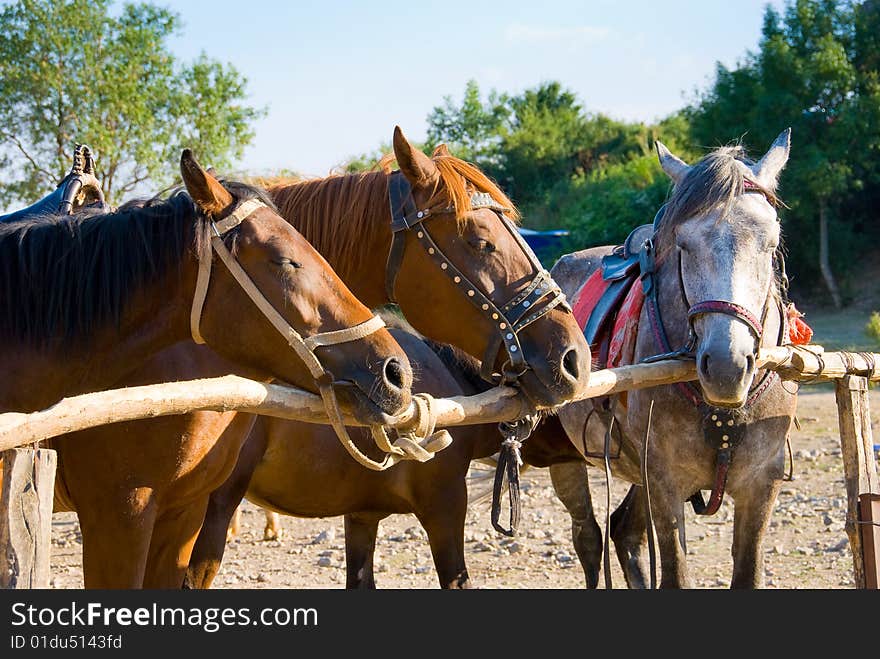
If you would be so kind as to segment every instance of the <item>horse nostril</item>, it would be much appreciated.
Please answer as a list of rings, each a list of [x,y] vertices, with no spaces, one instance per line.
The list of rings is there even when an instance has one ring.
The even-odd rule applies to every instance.
[[[708,354],[704,354],[700,359],[699,368],[701,373],[705,376],[709,376],[709,359],[710,359]]]
[[[577,352],[574,348],[570,348],[564,355],[561,362],[562,370],[566,374],[572,379],[576,381],[579,379],[579,369]]]
[[[405,381],[405,374],[403,366],[398,359],[391,357],[386,360],[383,365],[382,376],[385,383],[391,387],[398,389],[403,389]]]
[[[752,372],[755,366],[755,355],[748,355],[746,359],[746,372],[747,374]]]

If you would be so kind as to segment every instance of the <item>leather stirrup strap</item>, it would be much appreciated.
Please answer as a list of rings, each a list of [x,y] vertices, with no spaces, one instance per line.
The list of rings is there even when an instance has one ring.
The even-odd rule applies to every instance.
[[[205,243],[199,255],[199,267],[195,292],[191,309],[190,320],[191,335],[195,343],[202,345],[205,341],[200,332],[200,321],[210,281],[211,268],[213,259],[211,249],[212,239],[211,243]],[[266,205],[257,199],[249,199],[237,206],[229,216],[223,220],[212,224],[213,229],[219,237],[239,225],[247,216]]]

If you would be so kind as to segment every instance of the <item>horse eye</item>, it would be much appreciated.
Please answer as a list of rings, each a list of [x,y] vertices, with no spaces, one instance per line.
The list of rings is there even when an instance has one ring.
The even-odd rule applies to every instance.
[[[470,246],[477,251],[481,252],[488,253],[494,252],[496,248],[492,243],[486,240],[482,239],[476,239],[478,240],[469,241]]]
[[[280,258],[272,260],[272,262],[280,267],[287,268],[292,268],[296,269],[303,268],[301,263],[288,258]]]

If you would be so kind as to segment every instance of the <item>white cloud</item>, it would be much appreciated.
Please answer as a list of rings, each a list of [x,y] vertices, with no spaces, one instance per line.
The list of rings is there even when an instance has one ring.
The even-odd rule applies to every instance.
[[[521,24],[510,24],[505,29],[505,39],[512,43],[527,43],[554,42],[570,46],[577,45],[586,45],[603,41],[611,35],[612,31],[606,27],[588,26],[556,27],[536,26]]]

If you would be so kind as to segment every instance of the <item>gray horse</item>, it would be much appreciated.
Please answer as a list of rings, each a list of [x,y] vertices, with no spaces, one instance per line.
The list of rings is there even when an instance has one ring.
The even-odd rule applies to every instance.
[[[741,146],[720,147],[690,167],[658,142],[659,162],[676,186],[658,221],[654,235],[656,310],[647,296],[641,312],[634,362],[683,346],[696,357],[699,381],[691,388],[673,385],[632,392],[613,399],[604,411],[588,400],[564,406],[548,423],[562,428],[587,462],[550,468],[555,491],[572,514],[575,543],[590,585],[596,585],[602,539],[589,502],[586,463],[599,467],[607,430],[612,418],[611,463],[613,474],[635,484],[612,518],[612,537],[629,587],[644,587],[644,545],[649,511],[656,529],[661,569],[661,587],[689,587],[684,528],[684,503],[701,490],[713,488],[713,500],[726,491],[735,503],[732,588],[761,588],[764,579],[762,542],[783,475],[785,442],[795,413],[796,398],[773,374],[756,370],[756,350],[787,341],[779,254],[780,228],[775,209],[777,179],[789,156],[790,129],[781,134],[757,164],[747,159]],[[551,270],[554,278],[572,300],[612,247],[604,246],[564,255]],[[646,442],[649,450],[646,468],[649,497],[644,496],[642,464]],[[653,412],[649,429],[648,412],[653,400]]]

